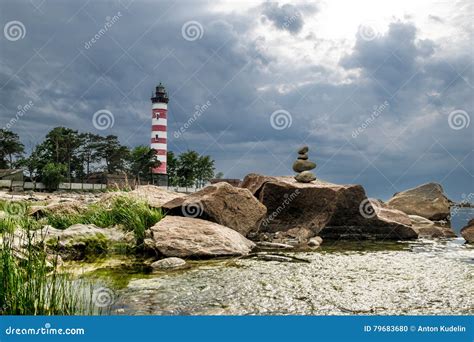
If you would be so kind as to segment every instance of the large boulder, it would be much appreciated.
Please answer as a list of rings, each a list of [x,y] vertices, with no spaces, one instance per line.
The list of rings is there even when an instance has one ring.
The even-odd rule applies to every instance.
[[[39,218],[43,217],[48,214],[65,215],[77,214],[86,211],[87,207],[84,203],[78,200],[69,200],[65,201],[59,202],[54,202],[44,206],[31,206],[28,211],[29,215]]]
[[[117,228],[101,228],[91,224],[75,224],[63,230],[56,229],[48,226],[44,228],[41,238],[45,242],[47,247],[54,251],[59,253],[65,260],[71,259],[75,260],[90,259],[94,259],[106,254],[112,250],[115,245],[119,244],[123,246],[127,244],[125,232]]]
[[[471,219],[466,226],[461,229],[461,234],[465,240],[469,243],[474,244],[474,219]]]
[[[230,228],[245,236],[251,231],[257,229],[266,212],[266,207],[256,199],[249,190],[241,188],[235,187],[225,182],[219,182],[187,196],[178,198],[166,203],[162,206],[168,214],[209,220]]]
[[[419,233],[419,237],[444,238],[452,238],[457,236],[451,227],[442,225],[437,222],[434,222],[423,217],[416,215],[409,215],[412,225],[413,229]]]
[[[240,185],[250,190],[267,208],[267,214],[260,227],[260,233],[292,232],[292,235],[298,235],[296,232],[302,232],[299,235],[307,239],[319,235],[324,239],[413,239],[419,235],[412,229],[410,221],[406,214],[397,210],[375,206],[368,199],[363,188],[359,185],[339,185],[317,180],[311,183],[299,183],[292,177],[271,177],[254,174],[248,174]]]
[[[151,228],[153,242],[156,250],[168,257],[207,257],[244,255],[248,254],[255,244],[234,230],[218,224],[208,221],[194,218],[174,216],[167,216]]]
[[[442,220],[446,220],[450,214],[451,201],[445,196],[442,186],[436,183],[429,183],[397,193],[387,202],[387,205],[391,207],[402,211],[409,215],[417,215],[435,221]]]
[[[17,229],[13,235],[12,246],[19,251],[24,250],[31,244],[35,246],[43,245],[48,251],[54,254],[58,253],[64,260],[71,260],[94,259],[111,251],[120,244],[120,248],[130,244],[127,240],[125,232],[115,227],[109,228],[101,228],[91,224],[75,224],[64,230],[54,228],[50,226],[45,226],[39,230],[28,232],[22,229]]]
[[[130,197],[137,200],[146,201],[150,207],[159,208],[165,203],[177,198],[181,198],[187,195],[179,193],[165,189],[152,185],[143,185],[138,187],[132,191],[128,192],[113,192],[105,194],[101,199],[101,203],[110,203],[115,197],[119,196],[123,196]]]

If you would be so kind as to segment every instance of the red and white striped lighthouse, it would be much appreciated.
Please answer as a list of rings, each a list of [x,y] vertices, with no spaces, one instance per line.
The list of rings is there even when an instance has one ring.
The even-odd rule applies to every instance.
[[[152,95],[151,102],[152,100],[152,119],[151,142],[151,148],[156,151],[157,159],[161,162],[160,166],[152,170],[153,176],[157,180],[159,185],[167,185],[167,105],[169,101],[168,95],[164,86],[160,83],[156,88],[154,96]]]

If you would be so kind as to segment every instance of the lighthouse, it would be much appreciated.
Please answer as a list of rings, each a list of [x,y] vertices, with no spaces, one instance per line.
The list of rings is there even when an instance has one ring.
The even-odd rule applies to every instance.
[[[153,182],[161,186],[167,186],[167,110],[167,105],[169,101],[168,95],[164,86],[160,83],[156,88],[154,93],[151,98],[152,106],[152,118],[151,141],[151,148],[155,150],[157,158],[161,164],[157,167],[152,169],[153,178]]]

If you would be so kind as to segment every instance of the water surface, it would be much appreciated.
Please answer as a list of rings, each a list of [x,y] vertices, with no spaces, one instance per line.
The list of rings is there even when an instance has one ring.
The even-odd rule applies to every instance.
[[[149,275],[144,271],[133,271],[118,267],[101,271],[109,280],[109,286],[113,287],[117,296],[114,308],[116,313],[139,315],[265,315],[313,315],[350,314],[415,315],[474,314],[474,247],[465,245],[462,238],[447,240],[418,240],[414,242],[337,242],[327,243],[318,251],[299,253],[286,253],[307,259],[311,263],[291,263],[238,258],[234,259],[207,261],[193,261],[190,269]]]

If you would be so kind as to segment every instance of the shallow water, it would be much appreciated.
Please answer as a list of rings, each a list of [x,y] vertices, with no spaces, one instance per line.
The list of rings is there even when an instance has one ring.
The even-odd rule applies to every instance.
[[[148,274],[143,270],[120,267],[94,272],[109,280],[108,285],[115,289],[116,299],[113,313],[139,315],[145,314],[162,315],[213,315],[218,314],[243,315],[264,314],[277,315],[379,314],[474,314],[474,247],[465,245],[462,238],[450,240],[420,240],[408,243],[348,242],[326,243],[317,251],[300,253],[285,253],[309,260],[311,263],[292,263],[246,259],[236,259],[191,262],[191,269],[158,274]]]
[[[474,218],[474,208],[460,207],[452,207],[451,210],[451,226],[458,236],[459,234],[460,236],[460,231],[463,227],[467,225],[468,221],[473,218]]]

